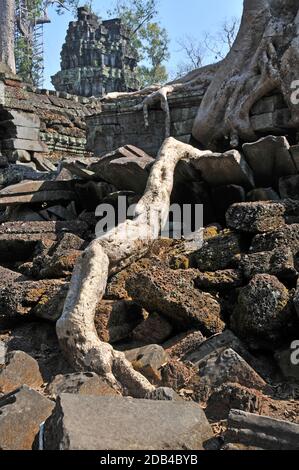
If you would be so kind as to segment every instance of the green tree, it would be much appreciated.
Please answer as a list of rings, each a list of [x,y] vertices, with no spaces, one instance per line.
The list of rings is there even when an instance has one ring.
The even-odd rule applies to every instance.
[[[114,9],[109,10],[108,14],[121,18],[131,32],[131,40],[133,45],[138,51],[140,63],[137,72],[141,88],[157,83],[162,83],[167,81],[168,75],[164,63],[169,57],[169,39],[166,29],[162,27],[157,18],[158,13],[157,8],[158,3],[157,0],[117,0]]]

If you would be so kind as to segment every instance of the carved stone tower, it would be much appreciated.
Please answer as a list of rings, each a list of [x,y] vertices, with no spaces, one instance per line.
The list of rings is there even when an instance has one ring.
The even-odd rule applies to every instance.
[[[61,54],[61,70],[51,78],[56,90],[87,97],[94,96],[99,97],[110,92],[134,91],[138,89],[138,81],[136,75],[138,56],[137,51],[131,46],[128,30],[119,18],[103,21],[96,15],[92,13],[85,7],[80,7],[78,11],[78,20],[70,22],[65,41]]]

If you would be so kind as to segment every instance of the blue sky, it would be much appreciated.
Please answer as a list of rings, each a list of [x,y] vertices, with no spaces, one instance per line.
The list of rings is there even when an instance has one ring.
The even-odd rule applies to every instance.
[[[179,46],[176,41],[181,38],[187,35],[197,38],[200,38],[207,32],[214,34],[218,31],[223,21],[233,16],[240,17],[242,13],[243,0],[159,0],[159,18],[162,25],[167,29],[170,39],[170,59],[166,65],[171,75],[175,72],[177,65],[183,61],[183,56]],[[60,68],[60,53],[62,45],[64,41],[68,24],[73,18],[71,14],[67,12],[61,16],[57,15],[53,9],[49,9],[50,16],[52,20],[51,24],[45,26],[44,32],[45,52],[45,80],[44,84],[45,88],[52,89],[50,76],[56,73]],[[105,19],[107,9],[110,9],[113,4],[113,0],[94,0],[93,5],[94,9]]]

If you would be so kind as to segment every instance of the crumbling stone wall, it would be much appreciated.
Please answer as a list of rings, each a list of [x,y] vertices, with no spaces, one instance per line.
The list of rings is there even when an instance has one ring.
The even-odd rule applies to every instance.
[[[73,96],[66,93],[46,90],[40,90],[22,83],[17,77],[3,74],[0,78],[0,133],[1,153],[7,156],[12,161],[17,160],[20,153],[27,155],[27,161],[34,153],[42,153],[57,158],[70,155],[86,155],[86,130],[85,117],[95,112],[99,112],[101,107],[99,100]]]
[[[120,19],[115,19],[103,21],[96,15],[90,12],[86,7],[78,8],[78,20],[70,22],[65,41],[61,54],[61,71],[52,77],[52,82],[57,90],[88,97],[93,96],[102,96],[106,93],[117,91],[132,91],[138,89],[138,83],[136,75],[136,69],[138,58],[137,52],[131,45],[128,31]]]
[[[157,107],[150,110],[149,115],[149,127],[145,126],[142,111],[136,111],[134,107],[142,102],[142,97],[122,98],[120,97],[115,100],[102,100],[102,105],[101,112],[87,117],[87,150],[95,152],[95,155],[101,155],[129,143],[138,147],[145,151],[151,156],[155,156],[162,144],[165,137],[165,115],[163,111]],[[192,125],[203,96],[202,92],[196,91],[192,93],[174,93],[169,97],[169,101],[172,125],[171,126],[171,135],[183,142],[188,143],[191,135]]]
[[[146,127],[142,111],[136,111],[135,107],[142,102],[143,97],[132,96],[131,98],[120,96],[116,99],[103,99],[101,112],[87,117],[87,149],[94,152],[97,156],[113,150],[128,143],[137,146],[153,156],[157,155],[165,137],[165,113],[157,106],[151,109],[149,113],[149,126]],[[292,143],[296,143],[296,132],[290,122],[290,112],[281,94],[273,94],[262,99],[253,106],[251,113],[251,121],[256,132],[261,137],[268,134],[277,135],[287,135]],[[192,129],[195,117],[204,95],[205,91],[181,92],[177,91],[169,95],[169,101],[171,120],[171,135],[182,142],[189,143],[191,138]]]

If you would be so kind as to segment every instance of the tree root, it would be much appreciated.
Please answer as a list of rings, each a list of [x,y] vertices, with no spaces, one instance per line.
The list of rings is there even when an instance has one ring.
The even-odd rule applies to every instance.
[[[115,92],[107,94],[104,99],[108,101],[113,100],[138,97],[142,98],[142,102],[129,110],[143,111],[145,127],[149,128],[149,108],[159,104],[161,108],[165,113],[165,139],[171,136],[171,119],[168,98],[169,95],[175,92],[185,92],[198,90],[204,92],[212,79],[221,62],[218,63],[209,65],[190,72],[186,75],[166,84],[165,86],[154,85],[135,92],[128,93],[124,92]]]
[[[244,11],[239,33],[231,50],[220,66],[203,99],[193,126],[192,134],[202,145],[215,151],[223,149],[225,139],[233,147],[238,147],[242,141],[251,141],[256,140],[257,136],[251,124],[250,113],[252,107],[257,101],[273,92],[280,91],[289,105],[294,122],[299,110],[290,104],[290,86],[294,68],[290,60],[290,44],[296,44],[298,33],[295,28],[289,28],[288,25],[293,23],[298,13],[298,5],[292,0],[261,0],[254,2],[250,0],[244,0]]]
[[[123,353],[115,351],[111,345],[100,341],[95,330],[94,321],[96,306],[103,296],[106,288],[108,276],[124,268],[134,261],[145,255],[153,241],[158,238],[160,232],[166,223],[169,211],[171,193],[173,186],[174,171],[177,163],[184,158],[194,159],[211,153],[200,151],[188,145],[169,137],[164,143],[160,150],[158,158],[152,168],[144,195],[136,206],[135,217],[131,220],[127,220],[103,236],[93,241],[81,256],[74,270],[61,318],[57,321],[56,328],[58,339],[68,361],[78,370],[88,370],[93,371],[103,376],[114,386],[120,386],[131,395],[137,397],[142,397],[154,388],[144,376],[134,370],[132,366],[125,358]]]

